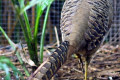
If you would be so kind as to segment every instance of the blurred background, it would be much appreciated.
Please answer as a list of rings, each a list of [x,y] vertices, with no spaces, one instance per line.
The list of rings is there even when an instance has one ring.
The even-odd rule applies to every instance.
[[[16,16],[15,15],[13,8],[13,7],[10,0],[0,0],[0,27],[1,25],[4,30],[5,30],[8,35],[15,43],[19,43],[20,40],[24,41],[24,39],[23,35],[22,30]],[[61,11],[64,1],[65,0],[56,0],[52,3],[51,7],[48,20],[46,34],[45,40],[45,44],[49,44],[55,42],[56,42],[56,40],[54,28],[55,26],[57,27],[57,31],[59,35],[60,41],[61,41],[60,23],[60,19]],[[110,44],[115,45],[120,44],[120,0],[114,0],[113,2],[114,14],[112,26],[109,33],[106,36],[104,42],[106,42]],[[32,30],[34,28],[35,20],[35,7],[33,7],[27,11],[29,15],[29,18]],[[0,31],[0,45],[3,46],[8,45],[8,42],[7,41],[1,33]],[[41,32],[43,24],[44,16],[45,15],[44,12],[40,20],[39,25],[39,36],[38,34],[39,38],[40,38],[41,34]],[[40,42],[40,39],[39,39],[37,40]]]

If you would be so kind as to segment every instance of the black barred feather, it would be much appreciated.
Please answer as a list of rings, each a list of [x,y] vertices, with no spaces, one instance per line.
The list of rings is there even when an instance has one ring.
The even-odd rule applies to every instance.
[[[69,42],[66,41],[62,43],[53,53],[47,60],[47,61],[42,64],[38,69],[38,72],[33,74],[28,80],[33,80],[35,79],[38,80],[36,79],[41,80],[47,80],[51,79],[51,78],[57,71],[65,62],[67,59],[67,53]]]
[[[107,4],[106,5],[105,0],[99,0],[101,1],[96,1],[92,3],[89,4],[94,6],[93,7],[90,12],[88,25],[89,27],[86,33],[85,34],[85,38],[88,43],[87,42],[87,46],[88,50],[91,50],[95,48],[101,44],[99,43],[101,43],[103,38],[108,30],[109,30],[108,25],[109,21],[108,20],[109,17],[107,13],[109,12],[109,8]]]

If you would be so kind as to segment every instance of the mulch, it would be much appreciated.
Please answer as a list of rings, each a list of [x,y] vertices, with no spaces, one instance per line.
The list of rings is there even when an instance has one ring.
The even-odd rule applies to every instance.
[[[88,80],[120,80],[120,47],[119,45],[113,46],[108,44],[104,44],[106,45],[101,46],[99,50],[97,51],[92,60],[88,68]],[[72,56],[58,71],[52,79],[53,80],[82,80],[84,79],[84,75],[82,71],[81,66],[78,59]],[[14,51],[13,52],[10,46],[8,46],[4,48],[0,48],[0,56],[4,55],[4,56],[8,57],[19,70],[24,73],[24,72],[15,54],[14,53],[13,55]],[[4,80],[5,72],[1,70],[0,71],[0,80]],[[31,68],[28,64],[27,67],[30,72],[31,70]],[[12,80],[15,80],[14,76],[12,75],[11,76]],[[28,78],[25,76],[24,74],[25,78]],[[12,74],[12,70],[11,73]]]

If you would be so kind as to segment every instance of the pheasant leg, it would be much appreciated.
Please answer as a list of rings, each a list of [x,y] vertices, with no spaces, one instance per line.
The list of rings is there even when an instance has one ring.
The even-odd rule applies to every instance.
[[[87,80],[87,76],[88,68],[88,62],[85,58],[85,79],[83,80]]]
[[[85,73],[83,62],[80,54],[79,58],[79,62],[80,62],[83,74]]]

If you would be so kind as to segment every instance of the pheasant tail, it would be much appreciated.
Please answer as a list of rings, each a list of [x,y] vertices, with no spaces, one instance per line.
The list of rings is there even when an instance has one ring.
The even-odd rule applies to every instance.
[[[65,41],[63,42],[62,43],[53,53],[45,62],[41,64],[38,68],[33,74],[33,75],[30,76],[28,80],[47,80],[51,79],[53,75],[58,71],[56,70],[60,70],[59,69],[64,63],[67,59],[67,53],[69,42]]]

